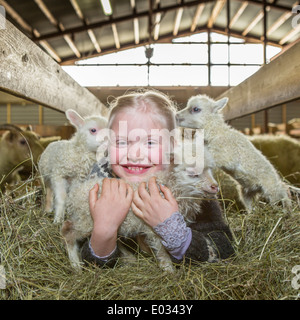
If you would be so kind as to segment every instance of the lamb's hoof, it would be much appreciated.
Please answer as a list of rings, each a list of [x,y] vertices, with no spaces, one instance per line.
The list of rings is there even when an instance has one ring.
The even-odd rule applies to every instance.
[[[160,261],[159,266],[163,271],[170,273],[174,273],[175,271],[175,269],[172,263],[169,263],[161,262]]]
[[[62,224],[64,221],[64,217],[59,216],[55,216],[53,223],[56,224]]]

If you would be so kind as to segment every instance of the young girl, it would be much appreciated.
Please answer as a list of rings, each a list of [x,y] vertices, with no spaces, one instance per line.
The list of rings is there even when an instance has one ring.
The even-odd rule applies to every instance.
[[[114,138],[109,147],[110,168],[97,165],[93,168],[92,174],[109,177],[103,180],[102,188],[100,197],[97,196],[99,188],[97,184],[91,189],[89,199],[90,211],[94,225],[91,238],[84,243],[81,252],[83,260],[101,265],[113,266],[121,254],[118,248],[117,233],[131,206],[134,214],[145,222],[161,237],[162,243],[169,253],[174,262],[179,262],[184,258],[199,261],[216,261],[227,258],[234,253],[230,240],[232,238],[230,230],[223,220],[221,211],[217,201],[203,201],[202,212],[195,223],[188,226],[178,210],[178,205],[176,200],[169,189],[163,185],[157,186],[155,179],[155,174],[163,170],[171,170],[165,155],[169,154],[172,142],[166,143],[159,133],[164,129],[171,131],[176,128],[175,117],[176,109],[168,97],[156,91],[147,91],[126,94],[116,99],[111,107],[109,119],[109,128],[114,132]],[[128,183],[139,183],[138,189],[134,192]],[[149,181],[147,191],[145,181]]]

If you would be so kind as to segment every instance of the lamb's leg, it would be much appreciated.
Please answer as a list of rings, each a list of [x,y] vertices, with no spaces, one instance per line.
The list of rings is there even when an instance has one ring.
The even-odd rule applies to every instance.
[[[64,223],[61,230],[61,233],[65,240],[67,252],[72,266],[76,271],[80,271],[81,269],[81,262],[79,256],[79,249],[78,244],[76,240],[76,233],[74,229],[73,228],[73,223],[68,220],[64,222]]]
[[[268,188],[270,189],[266,191],[266,187],[263,191],[264,191],[264,197],[273,205],[275,205],[282,204],[283,208],[284,211],[287,212],[292,209],[290,208],[292,207],[291,196],[288,188],[286,185],[278,183],[278,184],[275,188],[272,186],[274,188]]]
[[[54,191],[55,205],[55,212],[54,223],[59,223],[63,222],[64,218],[65,205],[65,201],[67,194],[67,182],[64,178],[58,177],[56,177],[52,182],[52,190]]]
[[[158,262],[159,267],[163,270],[171,273],[175,272],[174,267],[169,254],[168,253],[161,243],[161,240],[154,234],[147,234],[145,240],[148,244],[153,250]]]
[[[48,214],[49,213],[53,211],[53,193],[51,188],[49,187],[51,186],[47,186],[46,189],[46,197],[45,210]]]

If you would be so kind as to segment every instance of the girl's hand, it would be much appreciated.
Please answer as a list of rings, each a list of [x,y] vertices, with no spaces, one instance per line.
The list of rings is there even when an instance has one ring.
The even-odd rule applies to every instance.
[[[133,196],[133,190],[126,182],[120,179],[111,179],[105,178],[103,181],[100,197],[98,198],[99,185],[97,184],[90,190],[89,197],[89,203],[90,211],[94,224],[91,239],[91,245],[97,256],[104,256],[112,252],[116,246],[117,234],[117,230],[124,220],[129,210]]]
[[[156,177],[151,177],[148,184],[149,192],[146,189],[146,185],[144,182],[140,184],[138,188],[134,193],[133,197],[133,201],[131,207],[135,215],[140,218],[146,223],[150,226],[153,227],[164,221],[171,216],[174,212],[178,211],[178,205],[174,197],[171,192],[166,186],[160,185],[160,188],[165,197],[164,199],[160,194],[156,181]]]

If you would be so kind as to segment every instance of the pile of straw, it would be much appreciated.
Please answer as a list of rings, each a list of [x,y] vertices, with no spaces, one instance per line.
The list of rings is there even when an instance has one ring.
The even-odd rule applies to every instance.
[[[219,263],[180,264],[173,275],[161,271],[152,257],[147,257],[137,253],[136,260],[128,264],[121,261],[114,269],[101,269],[92,265],[84,267],[82,273],[76,273],[71,268],[60,232],[60,227],[52,223],[53,215],[44,213],[41,203],[42,190],[32,182],[24,186],[27,196],[0,194],[0,241],[1,265],[5,272],[6,280],[5,289],[0,289],[0,299],[117,299],[267,299],[299,299],[300,290],[293,287],[291,281],[295,275],[291,269],[296,265],[300,265],[300,220],[299,205],[294,200],[293,209],[287,216],[280,208],[274,208],[261,203],[252,214],[245,215],[233,209],[234,205],[225,208],[225,217],[234,235],[235,257]]]

